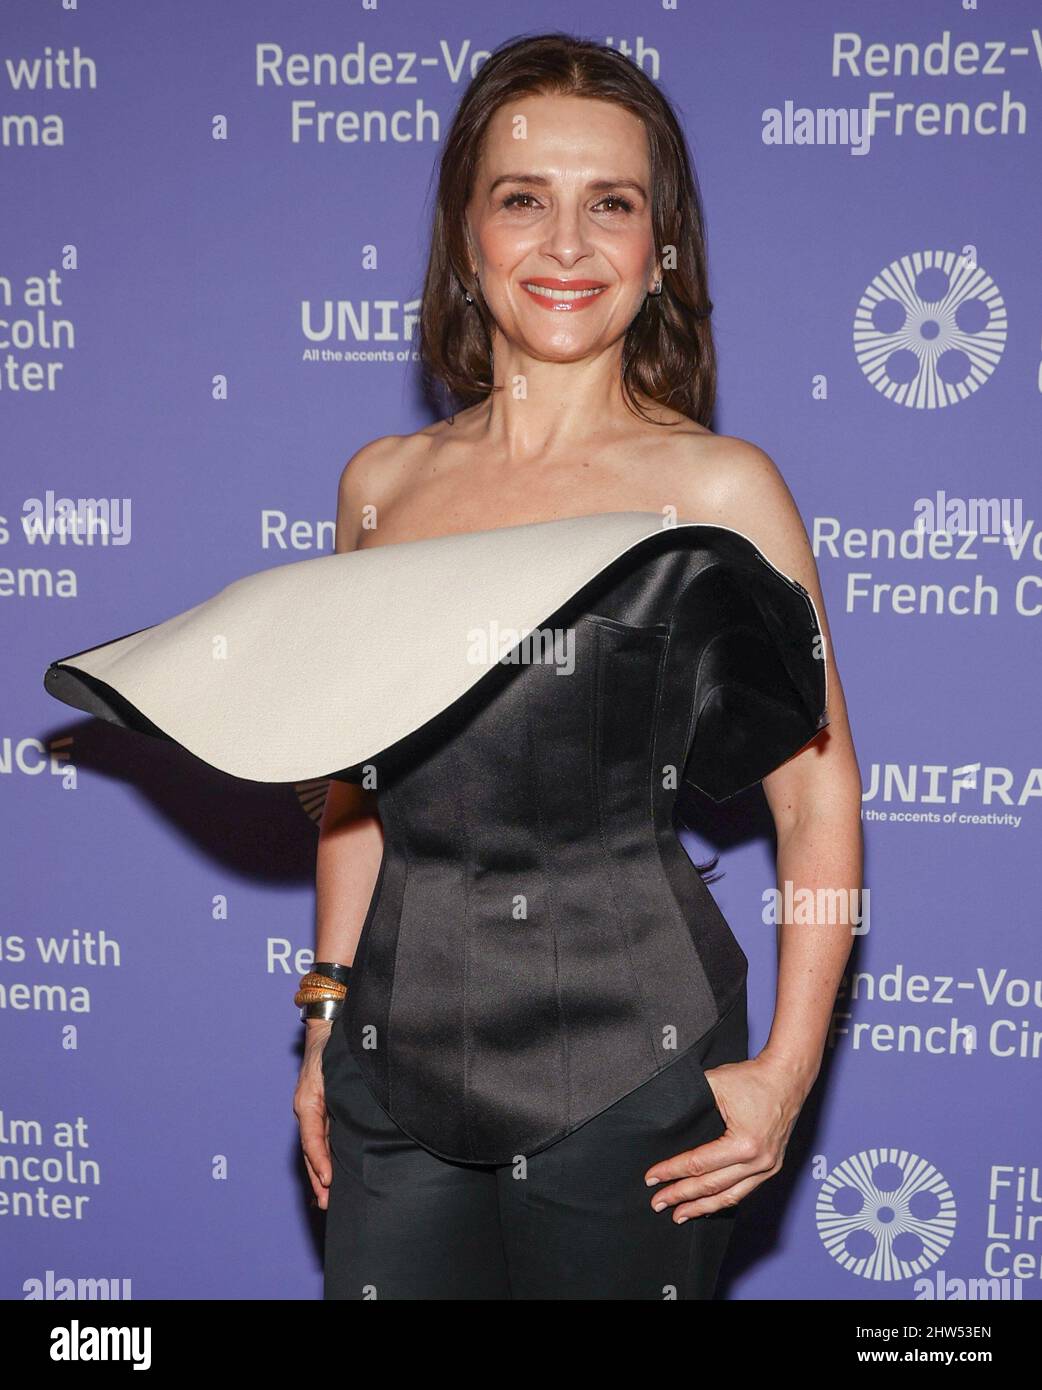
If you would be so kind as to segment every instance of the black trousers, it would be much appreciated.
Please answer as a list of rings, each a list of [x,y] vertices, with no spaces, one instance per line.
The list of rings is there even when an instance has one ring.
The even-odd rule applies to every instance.
[[[725,1127],[702,1069],[748,1057],[745,992],[727,1014],[697,1045],[651,1079],[565,1137],[516,1165],[485,1167],[453,1163],[436,1156],[405,1135],[371,1096],[340,1028],[335,1028],[322,1056],[333,1168],[326,1222],[324,1298],[330,1300],[710,1300],[739,1209],[674,1223],[671,1206],[656,1214],[643,1175],[651,1165],[721,1136]]]

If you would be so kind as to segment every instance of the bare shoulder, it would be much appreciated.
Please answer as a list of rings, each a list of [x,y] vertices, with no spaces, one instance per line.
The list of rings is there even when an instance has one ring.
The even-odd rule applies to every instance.
[[[749,537],[776,567],[813,590],[817,589],[816,569],[805,524],[781,470],[768,453],[752,442],[732,436],[715,435],[693,439],[684,487],[684,511],[692,517],[736,530]]]
[[[417,462],[428,446],[421,431],[416,434],[381,436],[363,445],[346,462],[341,472],[338,487],[336,531],[336,551],[354,550],[370,516],[375,518],[383,508],[388,507],[407,481]]]

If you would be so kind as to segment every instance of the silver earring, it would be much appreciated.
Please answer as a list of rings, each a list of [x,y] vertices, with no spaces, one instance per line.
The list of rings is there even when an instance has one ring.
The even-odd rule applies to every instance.
[[[464,296],[466,304],[473,304],[474,300],[469,292],[465,292]]]
[[[649,292],[652,296],[656,297],[662,293],[662,282],[660,279],[656,279],[654,283],[654,288]]]

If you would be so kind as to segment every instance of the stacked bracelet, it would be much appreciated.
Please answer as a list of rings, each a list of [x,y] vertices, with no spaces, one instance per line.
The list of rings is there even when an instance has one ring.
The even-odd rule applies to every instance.
[[[299,1007],[301,1021],[313,1018],[331,1020],[336,1018],[342,1010],[346,996],[351,967],[329,962],[320,962],[315,964],[312,970],[302,978],[293,1002]]]
[[[352,967],[330,962],[319,962],[314,964],[310,973],[322,975],[332,980],[346,985],[350,978]]]

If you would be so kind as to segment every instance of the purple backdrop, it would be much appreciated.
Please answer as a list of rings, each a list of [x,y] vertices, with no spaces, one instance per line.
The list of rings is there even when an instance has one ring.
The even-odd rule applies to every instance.
[[[337,475],[362,442],[428,422],[411,363],[432,165],[461,88],[482,52],[517,33],[559,28],[627,48],[677,104],[687,127],[706,204],[721,383],[715,429],[760,443],[783,469],[813,537],[864,776],[870,924],[855,946],[823,1075],[793,1138],[785,1171],[746,1202],[722,1294],[732,1298],[909,1299],[976,1291],[955,1281],[1018,1276],[977,1293],[1037,1299],[1042,1271],[1040,1160],[1039,746],[1040,440],[1042,26],[1029,0],[969,14],[947,3],[660,3],[494,0],[240,3],[10,0],[0,21],[0,397],[3,461],[0,579],[8,667],[0,747],[8,867],[0,948],[2,1297],[54,1296],[56,1280],[109,1279],[112,1297],[319,1297],[321,1221],[309,1206],[291,1103],[302,1033],[290,996],[311,958],[317,788],[239,784],[168,746],[63,712],[41,687],[47,661],[179,613],[242,574],[331,549]],[[775,933],[760,918],[774,870],[765,809],[757,803],[701,827],[691,853],[721,847],[724,876],[713,889],[751,961],[751,1041],[764,1043],[773,999]],[[121,499],[131,512],[130,544],[31,538],[24,509],[49,495]],[[764,143],[768,108],[862,109],[875,103],[880,118],[866,154],[845,143]],[[1014,530],[913,550],[917,498],[1004,500]],[[309,56],[365,54],[364,81],[318,81]],[[293,125],[296,112],[342,111],[341,134]]]

